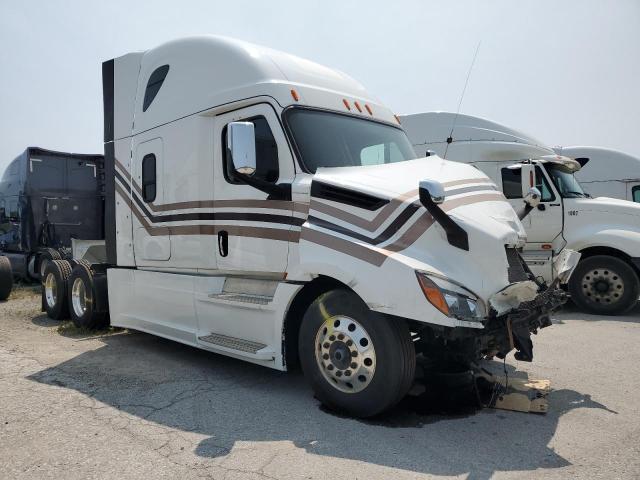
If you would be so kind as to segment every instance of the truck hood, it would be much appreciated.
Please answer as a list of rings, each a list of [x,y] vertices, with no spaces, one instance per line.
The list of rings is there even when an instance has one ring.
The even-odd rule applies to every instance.
[[[477,168],[465,164],[447,161],[435,156],[410,161],[374,166],[319,169],[313,177],[309,217],[305,226],[312,229],[329,230],[361,248],[373,251],[379,267],[386,262],[397,262],[416,270],[428,271],[442,275],[460,283],[486,301],[494,294],[510,284],[506,247],[521,247],[525,241],[525,231],[514,210],[491,180]],[[418,185],[422,179],[436,180],[445,186],[446,198],[441,208],[468,233],[469,251],[452,246],[448,241],[445,233],[421,204],[418,198]],[[375,204],[376,199],[382,200],[379,205]]]
[[[595,198],[587,198],[571,199],[570,208],[574,210],[578,210],[582,212],[590,212],[608,213],[618,215],[628,215],[636,217],[640,217],[640,204],[626,200],[604,197],[599,197]]]

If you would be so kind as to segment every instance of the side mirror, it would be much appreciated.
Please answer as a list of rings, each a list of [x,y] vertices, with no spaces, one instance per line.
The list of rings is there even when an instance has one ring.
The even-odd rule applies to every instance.
[[[234,169],[237,173],[250,176],[254,174],[256,169],[256,153],[254,124],[250,122],[233,122],[227,125],[227,147],[231,153],[231,157]]]
[[[421,200],[422,200],[423,195],[428,195],[433,203],[437,205],[442,204],[445,199],[445,193],[444,186],[440,182],[433,180],[422,180],[419,184],[419,192]]]
[[[528,163],[521,165],[521,179],[522,197],[525,198],[530,192],[531,188],[535,187],[535,165]]]
[[[535,187],[531,187],[527,193],[524,197],[524,202],[532,208],[536,207],[540,204],[541,198],[541,193],[539,189]]]

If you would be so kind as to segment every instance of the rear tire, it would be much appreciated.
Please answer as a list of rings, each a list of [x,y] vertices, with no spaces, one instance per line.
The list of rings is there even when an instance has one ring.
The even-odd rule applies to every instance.
[[[42,248],[38,253],[36,261],[36,271],[41,281],[44,281],[44,272],[49,261],[62,260],[62,256],[58,250],[51,248]]]
[[[107,291],[105,282],[96,282],[97,277],[104,278],[104,272],[97,272],[88,261],[80,260],[73,269],[70,276],[69,281],[68,293],[71,319],[76,327],[90,329],[100,329],[105,328],[109,324]]]
[[[317,397],[326,407],[357,417],[372,417],[392,407],[406,395],[414,380],[416,363],[415,350],[408,327],[402,319],[388,318],[370,310],[356,294],[343,288],[327,292],[314,301],[303,317],[299,338],[299,352],[302,369]]]
[[[8,258],[4,256],[0,256],[0,301],[4,301],[7,300],[11,293],[13,286],[13,274],[10,262]]]
[[[606,255],[597,255],[581,260],[569,280],[569,291],[574,302],[580,309],[590,313],[606,315],[617,315],[622,314],[631,309],[636,303],[640,294],[640,281],[637,274],[629,264],[618,258]]]
[[[62,260],[49,260],[44,270],[44,277],[42,281],[42,304],[49,318],[56,320],[61,320],[69,318],[69,313],[67,299],[67,284],[71,271],[71,267],[68,261]]]

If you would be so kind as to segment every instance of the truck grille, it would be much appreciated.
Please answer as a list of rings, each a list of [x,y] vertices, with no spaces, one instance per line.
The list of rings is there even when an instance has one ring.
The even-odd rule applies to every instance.
[[[529,277],[523,265],[523,261],[519,253],[515,248],[505,247],[508,263],[508,278],[510,283],[525,281],[529,280]]]

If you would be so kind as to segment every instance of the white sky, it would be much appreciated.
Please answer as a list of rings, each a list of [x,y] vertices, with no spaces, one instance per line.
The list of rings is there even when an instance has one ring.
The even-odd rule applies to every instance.
[[[640,0],[490,1],[260,1],[123,1],[0,1],[0,171],[28,145],[84,153],[102,153],[102,123],[101,62],[128,52],[151,48],[171,38],[200,33],[222,34],[280,49],[347,72],[398,113],[456,109],[477,42],[482,42],[461,112],[483,116],[521,130],[551,145],[594,145],[615,148],[640,156]]]

